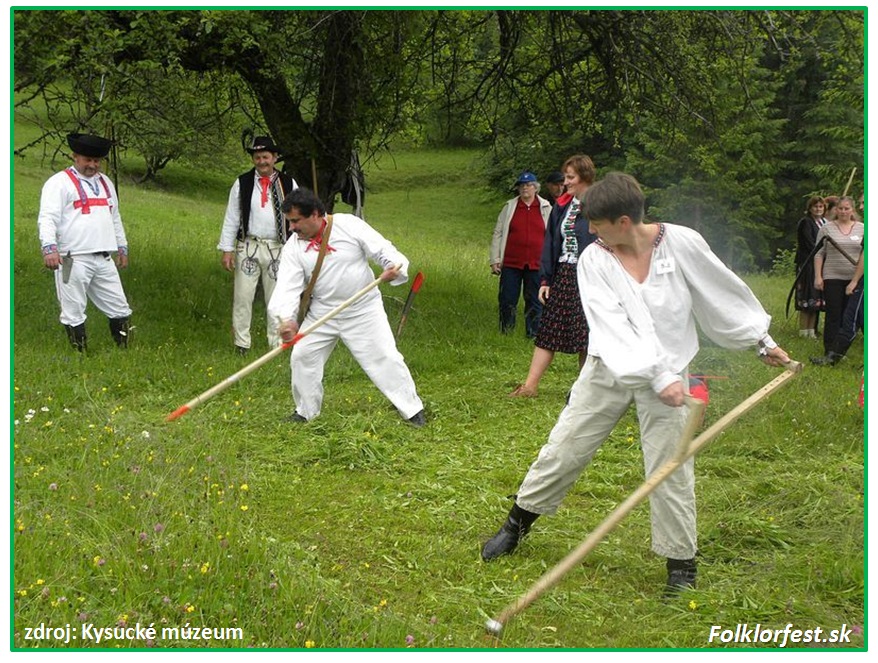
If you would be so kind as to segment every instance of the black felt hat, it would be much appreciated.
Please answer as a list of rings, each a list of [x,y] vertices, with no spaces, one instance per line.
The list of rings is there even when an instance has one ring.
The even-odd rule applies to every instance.
[[[67,136],[68,147],[76,154],[88,157],[97,158],[104,158],[108,155],[113,143],[111,140],[99,136],[77,133],[72,133]]]
[[[245,148],[251,155],[260,151],[268,151],[279,155],[281,151],[279,147],[275,145],[271,137],[265,136],[257,136],[254,137],[250,146]]]

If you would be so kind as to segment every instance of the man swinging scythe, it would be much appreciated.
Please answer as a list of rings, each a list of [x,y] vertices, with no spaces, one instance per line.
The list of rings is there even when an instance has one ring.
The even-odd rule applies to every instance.
[[[295,237],[291,237],[282,252],[277,285],[268,306],[269,315],[282,321],[277,330],[285,343],[293,339],[301,324],[305,326],[374,279],[368,261],[373,261],[383,268],[381,279],[395,286],[407,282],[408,260],[384,237],[359,217],[349,214],[333,214],[330,240],[323,243],[324,233],[330,232],[324,204],[312,191],[300,188],[289,194],[284,201],[282,209]],[[380,293],[373,290],[338,316],[295,345],[291,354],[292,388],[296,408],[290,420],[294,422],[305,422],[319,415],[323,399],[323,368],[338,340],[342,341],[379,390],[390,400],[407,423],[419,428],[425,424],[424,407],[418,395],[410,372],[396,346]],[[316,266],[322,242],[326,247],[322,270],[313,284],[309,312],[297,323],[300,298]]]

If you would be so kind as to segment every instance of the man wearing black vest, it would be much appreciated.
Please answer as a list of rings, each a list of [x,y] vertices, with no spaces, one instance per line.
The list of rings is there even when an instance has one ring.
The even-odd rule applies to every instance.
[[[250,329],[253,303],[258,285],[261,279],[266,307],[275,287],[281,250],[289,235],[288,225],[281,211],[281,205],[286,195],[298,187],[295,180],[274,168],[281,152],[270,137],[256,136],[247,151],[251,154],[254,168],[238,177],[232,186],[218,247],[222,253],[222,264],[225,269],[235,272],[232,323],[236,349],[239,354],[246,354],[251,346]],[[276,347],[281,343],[276,328],[278,322],[267,318],[267,333],[269,348]]]

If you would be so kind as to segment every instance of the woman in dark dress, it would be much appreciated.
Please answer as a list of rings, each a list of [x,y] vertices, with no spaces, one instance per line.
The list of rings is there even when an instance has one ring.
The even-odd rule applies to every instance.
[[[595,167],[587,155],[576,155],[567,159],[562,168],[566,191],[556,202],[549,219],[544,240],[541,265],[539,298],[544,307],[539,329],[535,339],[535,349],[526,382],[518,386],[510,395],[516,397],[535,397],[542,377],[557,352],[580,355],[580,367],[586,359],[588,343],[588,329],[577,284],[577,260],[584,248],[596,238],[588,231],[588,221],[580,214],[580,199],[595,179]]]
[[[812,196],[808,201],[805,215],[799,221],[797,227],[797,246],[795,258],[798,279],[796,283],[795,308],[799,313],[799,336],[809,338],[817,338],[817,330],[819,314],[824,305],[822,292],[814,288],[814,271],[813,258],[809,260],[815,245],[818,232],[826,223],[824,216],[825,203],[822,197]]]

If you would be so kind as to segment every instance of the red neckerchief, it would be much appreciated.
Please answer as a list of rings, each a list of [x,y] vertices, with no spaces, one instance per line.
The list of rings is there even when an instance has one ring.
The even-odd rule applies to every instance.
[[[327,223],[326,219],[324,217],[323,224],[320,230],[315,237],[312,238],[305,249],[305,253],[312,248],[318,251],[320,250],[320,246],[322,242],[323,237],[323,233],[326,227]],[[332,252],[336,250],[331,245],[327,244],[327,251]]]
[[[272,182],[272,176],[265,177],[260,175],[259,180],[261,187],[261,207],[265,207],[268,201],[268,195],[270,186]]]
[[[566,206],[573,197],[573,195],[569,192],[564,192],[556,199],[555,203],[562,207]]]

